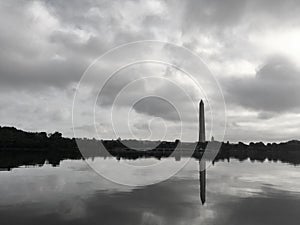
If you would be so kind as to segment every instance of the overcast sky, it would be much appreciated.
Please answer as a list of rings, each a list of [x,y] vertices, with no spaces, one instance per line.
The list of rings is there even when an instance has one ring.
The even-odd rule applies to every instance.
[[[93,60],[116,46],[130,42],[150,39],[168,42],[187,48],[196,53],[215,76],[219,83],[225,100],[227,124],[224,141],[282,141],[292,139],[300,139],[300,4],[298,0],[223,0],[165,1],[161,0],[139,1],[118,0],[114,1],[103,0],[43,1],[1,0],[0,5],[0,126],[13,126],[30,131],[60,131],[66,136],[73,136],[72,123],[72,104],[77,85],[82,75]],[[195,141],[198,136],[198,118],[194,107],[203,96],[183,72],[174,67],[162,64],[148,63],[125,67],[113,76],[103,89],[102,97],[97,100],[95,122],[101,138],[123,138],[162,139],[173,140],[180,137],[184,140]],[[87,105],[90,100],[80,99],[81,117],[77,119],[76,128],[78,136],[94,137],[94,126],[85,116],[92,114]],[[104,84],[106,68],[115,67],[112,59],[99,67],[97,73]],[[225,126],[219,121],[223,114],[222,107],[215,107],[215,128],[221,131]],[[217,99],[213,97],[206,104],[208,129],[210,129],[210,114],[208,104],[222,105]],[[85,91],[98,93],[100,87],[97,83],[87,82]],[[169,59],[177,65],[179,64],[173,51]],[[222,134],[217,132],[208,133],[222,140]],[[116,61],[127,57],[125,53],[115,56]],[[211,92],[214,97],[214,91],[208,88],[205,92]],[[113,135],[112,124],[117,133]],[[146,51],[142,54],[154,54]],[[183,129],[184,136],[179,135]]]

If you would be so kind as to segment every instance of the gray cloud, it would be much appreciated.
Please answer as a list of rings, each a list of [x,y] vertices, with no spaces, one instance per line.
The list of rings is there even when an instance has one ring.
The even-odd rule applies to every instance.
[[[234,27],[247,22],[247,20],[264,18],[261,23],[277,20],[281,23],[297,21],[300,9],[298,1],[272,1],[268,0],[262,1],[240,1],[236,0],[212,1],[205,0],[170,3],[160,2],[165,11],[160,12],[158,6],[157,11],[141,1],[118,1],[114,4],[104,1],[75,1],[71,4],[64,1],[42,1],[38,3],[31,1],[21,3],[12,1],[2,3],[1,17],[2,21],[0,25],[2,30],[0,38],[4,53],[1,58],[1,62],[6,65],[0,72],[4,79],[13,83],[22,81],[21,71],[30,74],[25,78],[32,76],[38,81],[43,73],[48,78],[40,79],[46,84],[52,80],[61,80],[53,85],[70,81],[78,80],[77,70],[81,72],[91,58],[101,54],[112,47],[129,41],[156,38],[158,33],[169,27],[173,28],[174,35],[183,31],[183,35],[193,36],[195,30],[206,32],[206,36],[212,35],[228,47],[232,49],[232,41],[236,41],[235,36],[232,32],[228,32],[229,27]],[[50,59],[56,55],[66,58],[65,62],[54,62]],[[130,10],[139,9],[140,11],[135,18],[130,14]],[[34,5],[37,14],[31,15],[27,12]],[[17,63],[22,71],[12,70]],[[46,30],[38,28],[40,23],[44,24]],[[37,61],[38,57],[46,57],[40,54],[46,54],[47,58]],[[14,24],[14,29],[9,29],[7,24]],[[162,34],[167,38],[172,38],[171,34]],[[171,20],[174,20],[178,24],[173,24]],[[75,13],[79,8],[81,13]],[[193,39],[186,41],[187,45]]]
[[[173,121],[180,121],[180,118],[178,112],[177,112],[175,107],[166,100],[156,97],[147,97],[140,100],[140,101],[133,105],[133,107],[137,112],[146,114],[151,116],[158,117],[159,117]]]
[[[243,106],[247,108],[261,112],[260,118],[270,118],[276,114],[298,110],[300,109],[300,102],[299,98],[300,92],[300,70],[285,58],[279,57],[273,57],[264,65],[259,69],[254,77],[228,79],[223,83],[223,87],[226,91],[227,95],[226,97],[227,101]]]
[[[270,0],[246,0],[242,1],[236,0],[225,0],[221,1],[217,0],[192,0],[186,1],[185,14],[185,19],[183,21],[187,28],[192,27],[188,24],[198,26],[198,29],[209,28],[209,29],[220,28],[223,30],[229,27],[236,26],[243,23],[247,23],[246,19],[251,21],[263,18],[265,19],[259,22],[263,24],[272,20],[276,20],[284,23],[293,21],[297,21],[299,17],[300,5],[298,1],[292,0],[285,1],[275,0],[276,1]]]

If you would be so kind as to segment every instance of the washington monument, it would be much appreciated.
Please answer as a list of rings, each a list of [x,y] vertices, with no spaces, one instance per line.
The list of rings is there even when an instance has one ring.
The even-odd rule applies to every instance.
[[[202,99],[199,104],[199,137],[198,141],[201,142],[205,142],[205,125],[204,108],[204,103]]]

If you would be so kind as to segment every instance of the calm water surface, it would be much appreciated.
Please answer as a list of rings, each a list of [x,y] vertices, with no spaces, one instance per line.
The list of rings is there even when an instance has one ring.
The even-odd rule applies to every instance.
[[[188,224],[207,224],[254,225],[299,224],[300,218],[300,172],[299,167],[281,163],[242,161],[218,162],[207,170],[207,176],[206,203],[202,206],[199,195],[199,163],[192,158],[185,168],[168,180],[157,184],[139,187],[133,187],[117,184],[102,178],[90,169],[84,161],[78,160],[63,160],[58,168],[47,165],[36,168],[21,168],[0,172],[0,225],[29,224],[82,224],[125,225]],[[109,168],[109,163],[117,160],[113,158],[96,158],[92,162]],[[151,174],[137,173],[131,179],[147,180]],[[134,162],[141,164],[152,164],[156,159],[139,159]],[[171,166],[177,163],[174,159],[168,159]],[[123,162],[130,163],[133,161],[123,160]],[[119,176],[127,176],[121,172]]]

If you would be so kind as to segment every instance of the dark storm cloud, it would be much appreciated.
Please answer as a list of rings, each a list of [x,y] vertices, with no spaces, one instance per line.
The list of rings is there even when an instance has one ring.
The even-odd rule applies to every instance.
[[[4,1],[0,4],[1,17],[0,26],[1,32],[0,39],[2,52],[0,54],[1,61],[0,72],[1,85],[21,88],[30,90],[41,87],[52,86],[63,88],[71,83],[78,81],[84,71],[94,58],[102,54],[109,49],[121,43],[148,38],[152,36],[148,30],[142,27],[141,32],[134,32],[126,27],[126,23],[121,21],[127,21],[118,13],[121,7],[112,7],[116,4],[111,4],[107,1],[102,1],[97,3],[94,1],[75,1],[70,4],[65,1],[43,1],[37,2],[33,1],[19,2],[10,1],[9,3]],[[81,13],[76,13],[79,9]]]
[[[201,57],[205,59],[221,63],[225,61],[244,60],[255,62],[262,54],[257,52],[262,49],[257,49],[257,43],[253,43],[253,36],[260,36],[269,31],[273,32],[277,29],[281,28],[283,33],[287,31],[284,29],[298,29],[300,18],[300,2],[293,0],[284,1],[276,0],[245,0],[241,1],[237,0],[191,0],[185,2],[183,9],[184,12],[182,16],[181,23],[182,36],[184,45],[193,50],[197,50]],[[276,46],[272,46],[273,50],[276,54],[276,47],[286,43],[281,43]],[[261,48],[267,47],[262,44]]]
[[[144,131],[145,130],[150,131],[149,126],[150,125],[141,121],[139,121],[139,122],[134,124],[133,126],[138,130],[140,130]]]
[[[285,23],[284,19],[295,20],[299,18],[300,6],[299,1],[293,0],[282,1],[278,0],[242,0],[244,1],[236,0],[190,0],[186,1],[185,14],[185,20],[183,20],[184,24],[188,26],[184,28],[195,28],[187,25],[199,25],[198,29],[204,28],[208,28],[212,29],[216,27],[223,29],[232,26],[247,22],[246,20],[258,18],[265,18],[260,23],[268,22],[269,19],[274,19]]]
[[[35,79],[40,80],[46,84],[57,85],[78,80],[78,75],[75,71],[83,71],[82,67],[78,68],[78,64],[88,65],[82,62],[92,60],[88,57],[93,57],[118,44],[130,41],[153,38],[155,34],[151,28],[164,29],[169,23],[162,14],[154,12],[143,13],[134,20],[127,20],[122,9],[126,7],[133,10],[135,4],[142,9],[143,4],[139,1],[118,1],[113,4],[109,1],[76,1],[70,4],[66,1],[41,1],[38,5],[45,8],[51,17],[57,21],[58,25],[50,30],[48,35],[42,37],[47,44],[46,49],[41,49],[40,43],[35,42],[36,38],[32,33],[39,32],[31,29],[33,24],[39,21],[40,17],[28,18],[27,9],[36,2],[32,1],[25,2],[5,1],[1,3],[1,44],[3,50],[1,60],[2,64],[0,73],[4,82],[18,83],[28,79],[31,84],[31,76]],[[171,17],[180,16],[180,5],[184,6],[184,17],[181,24],[183,29],[205,28],[206,31],[211,30],[216,26],[220,32],[225,31],[228,26],[234,26],[244,22],[249,17],[254,17],[256,13],[258,18],[263,14],[278,20],[290,21],[298,18],[299,6],[299,1],[275,1],[267,0],[263,1],[213,0],[206,0],[194,1],[190,0],[185,3],[178,3],[178,7],[174,7],[174,3],[168,1]],[[66,58],[66,62],[55,63],[49,59],[41,62],[34,63],[37,57],[41,54],[41,50],[46,51],[53,49]],[[79,41],[78,38],[86,35],[85,41]],[[13,24],[13,28],[9,28],[8,24]],[[41,73],[47,75],[41,77]],[[38,65],[43,63],[48,65]]]
[[[72,5],[65,1],[46,1],[45,4],[53,15],[60,21],[63,26],[73,29],[89,32],[91,35],[85,44],[75,43],[71,33],[58,31],[51,35],[51,40],[55,42],[63,43],[64,46],[72,48],[76,51],[95,57],[101,55],[106,51],[118,45],[133,41],[155,38],[149,27],[151,23],[152,27],[156,22],[149,23],[149,26],[145,27],[143,25],[147,19],[147,13],[151,16],[152,12],[148,12],[134,19],[127,17],[123,13],[132,8],[132,10],[140,4],[142,9],[143,3],[139,1],[115,1],[113,5],[110,1],[103,0],[99,1],[76,1],[72,1]],[[73,13],[80,9],[80,13]],[[159,17],[153,15],[154,19]],[[130,15],[138,14],[136,12]]]
[[[141,100],[134,105],[133,106],[136,112],[142,113],[151,116],[164,118],[173,121],[179,121],[180,119],[179,115],[174,106],[165,100],[157,97],[148,97]]]
[[[0,86],[6,87],[6,90],[17,88],[24,89],[30,91],[37,89],[45,88],[54,86],[55,87],[64,88],[72,82],[77,81],[87,65],[85,60],[75,54],[71,56],[64,53],[61,55],[57,54],[62,52],[61,48],[54,44],[49,42],[48,35],[57,25],[57,21],[43,10],[46,10],[37,2],[25,1],[15,2],[10,0],[10,3],[4,2],[0,2],[0,11],[1,15],[0,26],[1,31],[0,38],[1,45],[0,58]],[[37,15],[29,11],[34,9]]]
[[[136,112],[143,115],[162,118],[170,121],[177,122],[181,120],[190,122],[195,120],[195,115],[196,111],[193,103],[198,100],[197,88],[189,83],[182,84],[178,79],[183,79],[183,74],[176,74],[171,67],[163,68],[159,70],[160,67],[152,67],[152,71],[149,74],[145,73],[144,68],[142,65],[135,68],[130,68],[115,75],[110,78],[101,91],[98,98],[98,106],[109,108],[113,106],[131,108]],[[151,77],[152,74],[158,75],[162,75],[162,78],[158,77]]]
[[[0,61],[0,77],[1,81],[0,86],[25,89],[30,91],[33,90],[51,87],[64,88],[73,82],[77,82],[83,73],[86,66],[83,62],[78,61],[75,65],[72,59],[62,62],[55,60],[44,61],[27,63],[14,60],[4,59],[6,60]]]
[[[143,3],[139,1],[118,1],[113,4],[109,1],[76,1],[70,4],[66,1],[42,1],[38,3],[33,1],[23,2],[1,2],[1,31],[0,39],[2,48],[1,61],[1,69],[0,73],[2,84],[23,84],[23,89],[35,80],[39,83],[61,86],[77,80],[89,61],[114,46],[131,41],[155,38],[155,30],[164,30],[170,23],[164,15],[154,12],[145,12],[131,20],[124,13],[124,9],[133,10],[140,8],[143,12]],[[221,33],[229,27],[245,22],[249,15],[254,16],[254,12],[258,13],[257,18],[263,13],[275,19],[279,18],[293,20],[298,17],[299,7],[299,1],[273,1],[269,0],[261,1],[243,1],[233,0],[215,1],[202,0],[198,1],[188,1],[184,3],[175,3],[167,2],[171,17],[180,16],[181,4],[183,7],[184,15],[181,26],[182,30],[202,29],[214,31],[216,26]],[[31,28],[42,19],[38,16],[30,17],[27,11],[34,3],[46,10],[55,26],[50,28],[46,36],[40,37],[46,44],[42,49],[34,34],[41,32]],[[67,61],[59,62],[51,61],[51,54],[64,57]],[[45,51],[50,54],[41,61],[37,60]],[[13,24],[13,28],[9,28],[8,24]],[[229,39],[226,44],[230,45]]]
[[[292,111],[300,109],[300,101],[299,97],[300,93],[300,70],[294,65],[286,59],[282,57],[274,57],[259,69],[254,77],[236,78],[227,79],[223,83],[223,87],[226,92],[226,98],[228,102],[232,102],[250,109],[261,112],[260,118],[269,118],[279,113]]]
[[[95,90],[98,96],[97,103],[102,107],[109,107],[114,104],[120,106],[130,106],[129,100],[135,96],[139,96],[145,89],[145,84],[144,80],[140,80],[141,77],[139,73],[133,69],[134,70],[122,71],[119,73],[112,75],[104,84],[102,89],[100,91],[97,86]],[[138,81],[138,85],[134,85],[134,81]],[[129,88],[131,84],[135,88]],[[120,99],[118,102],[114,102],[119,98]]]
[[[207,26],[211,27],[218,26],[225,26],[235,24],[237,23],[237,19],[239,19],[243,16],[243,12],[246,6],[246,1],[232,0],[219,1],[217,0],[191,0],[186,2],[185,23],[187,30],[189,28],[188,24],[195,25],[199,25],[198,29],[204,28]]]

